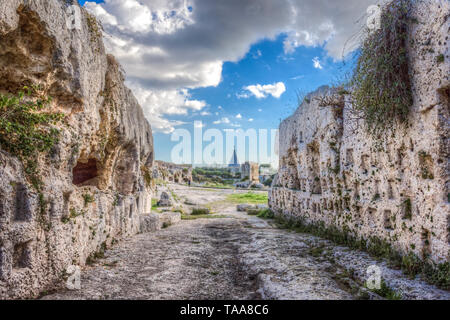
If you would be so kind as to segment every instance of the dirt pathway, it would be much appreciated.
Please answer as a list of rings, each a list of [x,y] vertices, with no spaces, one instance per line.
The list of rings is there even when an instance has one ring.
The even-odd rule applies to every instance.
[[[177,224],[153,233],[141,234],[122,242],[106,252],[105,258],[82,271],[81,290],[66,290],[44,297],[44,299],[262,299],[353,299],[361,297],[362,292],[367,292],[353,280],[346,269],[332,260],[329,255],[341,252],[339,247],[332,246],[327,242],[309,235],[299,234],[277,229],[268,221],[237,212],[235,204],[225,201],[227,194],[237,191],[191,188],[172,185],[172,190],[182,201],[187,200],[200,204],[210,204],[216,213],[229,216],[228,218],[184,220]]]

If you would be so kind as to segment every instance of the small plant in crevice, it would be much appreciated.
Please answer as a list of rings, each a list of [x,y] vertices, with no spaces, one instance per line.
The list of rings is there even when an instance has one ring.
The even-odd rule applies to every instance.
[[[404,215],[403,214],[403,219],[406,219],[411,220],[412,218],[412,204],[410,199],[408,198],[409,199],[405,199],[402,204]]]
[[[154,182],[150,170],[147,166],[143,165],[141,167],[141,172],[145,182],[146,186],[151,189],[153,188],[155,183]]]
[[[371,290],[380,296],[389,300],[400,300],[402,299],[402,295],[401,293],[396,291],[389,286],[384,279],[381,279],[380,288],[378,289],[373,289]]]
[[[89,265],[90,265],[94,264],[97,260],[105,258],[105,252],[107,248],[106,242],[103,242],[100,246],[99,250],[90,254],[86,260],[86,264]]]
[[[419,162],[421,173],[422,180],[423,179],[428,179],[433,180],[434,176],[432,170],[433,163],[432,156],[424,151],[420,151],[419,154]]]
[[[94,197],[90,194],[83,194],[82,196],[84,201],[84,205],[85,207],[89,205],[87,204],[93,203],[95,201]]]
[[[410,4],[409,0],[390,1],[382,8],[380,29],[370,32],[361,47],[361,51],[353,77],[351,81],[353,109],[364,119],[369,132],[378,138],[388,129],[393,128],[396,123],[407,123],[408,117],[413,100],[409,71],[408,55],[406,50],[407,40],[407,29]]]

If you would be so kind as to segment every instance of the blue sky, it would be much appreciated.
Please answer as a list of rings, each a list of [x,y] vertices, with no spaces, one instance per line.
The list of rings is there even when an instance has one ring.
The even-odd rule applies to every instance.
[[[179,116],[167,117],[170,119],[183,121],[188,123],[179,127],[193,131],[193,120],[201,120],[206,128],[237,129],[225,123],[214,125],[214,121],[226,116],[232,124],[239,124],[244,131],[250,128],[259,129],[277,129],[281,120],[290,116],[298,106],[297,92],[306,93],[313,91],[322,85],[329,85],[337,81],[339,75],[344,75],[351,65],[340,61],[335,61],[327,55],[322,46],[314,48],[301,46],[291,54],[283,54],[283,41],[286,35],[279,35],[275,41],[264,40],[252,46],[246,56],[238,62],[224,62],[222,74],[222,80],[218,86],[196,89],[190,91],[192,98],[206,101],[208,105],[205,109],[211,115],[201,116],[198,112],[187,116]],[[243,87],[257,83],[264,84],[271,84],[283,81],[287,90],[278,98],[270,96],[264,99],[258,99],[254,96],[244,99],[236,96],[243,91]],[[170,151],[175,143],[170,140],[170,134],[154,132],[155,147],[158,151],[156,158],[166,161],[170,161]],[[322,69],[314,67],[313,60],[318,57]],[[245,155],[241,153],[237,155],[240,161],[244,160]],[[235,118],[239,113],[243,117],[240,119]],[[249,119],[254,119],[250,123]]]
[[[352,63],[342,61],[342,51],[351,52],[350,47],[342,45],[351,41],[357,27],[355,21],[363,15],[370,1],[343,0],[338,4],[332,0],[326,0],[317,3],[305,0],[261,0],[256,4],[250,0],[170,0],[109,0],[104,3],[100,1],[86,3],[85,7],[101,21],[106,33],[105,42],[108,50],[118,58],[127,73],[127,83],[136,95],[153,129],[156,160],[171,161],[171,151],[177,143],[170,140],[174,130],[183,129],[193,132],[195,121],[203,121],[204,130],[211,128],[223,129],[277,129],[280,121],[293,113],[297,107],[297,93],[308,93],[322,85],[334,83],[352,68]],[[240,162],[248,159],[248,149],[237,152]],[[270,94],[270,90],[263,92],[261,88],[277,88],[279,94]],[[251,87],[260,89],[256,94]]]

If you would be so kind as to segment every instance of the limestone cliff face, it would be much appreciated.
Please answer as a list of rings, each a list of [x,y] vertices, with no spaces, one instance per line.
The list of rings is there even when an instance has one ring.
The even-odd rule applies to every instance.
[[[169,182],[173,182],[183,184],[188,183],[188,181],[192,181],[192,165],[179,165],[162,161],[157,160],[154,162],[154,166],[152,175],[153,179],[158,180]]]
[[[378,140],[365,133],[363,120],[352,118],[351,105],[348,95],[329,92],[329,88],[324,87],[309,95],[295,113],[281,123],[279,136],[280,152],[279,171],[269,195],[270,206],[280,215],[313,223],[323,222],[328,226],[335,226],[356,236],[366,239],[376,237],[387,241],[405,253],[412,252],[421,257],[428,256],[437,262],[449,261],[450,243],[449,163],[450,57],[449,41],[450,19],[450,5],[448,1],[429,0],[416,3],[412,10],[417,22],[410,24],[408,31],[408,53],[414,102],[410,113],[409,126],[401,126],[380,145]],[[325,95],[333,95],[342,108],[334,106],[319,106],[319,98]]]
[[[51,109],[65,115],[64,122],[59,125],[60,134],[59,141],[48,155],[39,155],[38,168],[44,186],[40,194],[31,186],[24,172],[24,166],[17,158],[0,149],[0,298],[19,298],[35,296],[61,282],[69,265],[84,265],[88,257],[119,239],[139,232],[141,216],[151,210],[151,191],[144,176],[151,171],[153,163],[153,141],[151,128],[131,91],[124,86],[124,75],[114,57],[105,54],[99,26],[88,13],[81,9],[81,30],[67,28],[69,1],[53,0],[9,0],[1,2],[0,11],[0,93],[15,94],[25,85],[39,84],[45,93],[53,98]]]

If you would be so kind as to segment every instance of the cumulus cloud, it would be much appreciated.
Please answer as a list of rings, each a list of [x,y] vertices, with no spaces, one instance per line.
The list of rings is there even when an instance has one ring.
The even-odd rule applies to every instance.
[[[235,116],[237,119],[242,119],[242,115],[240,113]]]
[[[273,39],[282,33],[287,35],[284,44],[284,50],[287,55],[300,46],[316,46],[323,45],[330,56],[338,60],[346,53],[355,48],[358,42],[355,36],[365,22],[366,9],[374,0],[318,0],[314,1],[304,0],[214,0],[105,0],[104,3],[86,2],[85,7],[99,18],[105,30],[105,43],[109,52],[116,56],[126,71],[127,79],[141,90],[138,98],[154,128],[158,129],[165,125],[172,127],[181,123],[165,120],[166,114],[181,114],[202,108],[205,104],[190,99],[182,89],[186,90],[203,87],[216,86],[221,82],[222,66],[225,61],[237,62],[247,54],[251,46],[262,39]],[[270,93],[256,87],[254,93],[277,96],[279,91]],[[172,111],[166,112],[165,105]],[[261,55],[257,51],[255,57]]]
[[[173,131],[175,126],[183,124],[185,123],[181,121],[168,120],[163,116],[170,115],[186,115],[191,111],[198,111],[206,106],[206,101],[191,100],[187,90],[148,90],[137,83],[129,82],[126,84],[131,88],[139,102],[144,106],[144,113],[147,118],[155,129],[160,132],[169,133]]]
[[[269,95],[271,95],[276,98],[280,98],[282,94],[286,91],[286,88],[283,82],[277,82],[279,83],[265,85],[255,84],[257,85],[252,85],[244,87],[245,90],[247,90],[258,99],[265,98]]]

